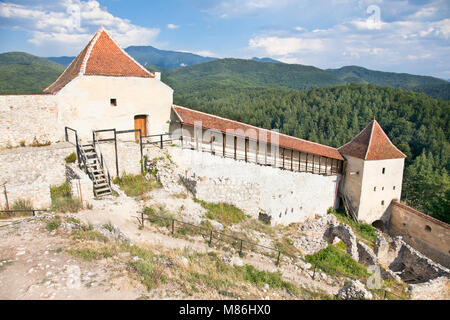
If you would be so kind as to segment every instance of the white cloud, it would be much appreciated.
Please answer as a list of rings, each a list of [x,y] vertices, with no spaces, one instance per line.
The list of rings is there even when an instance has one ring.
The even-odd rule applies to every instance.
[[[180,26],[179,25],[171,24],[167,24],[167,28],[172,29],[178,29]]]
[[[406,19],[387,22],[381,19],[377,21],[370,15],[365,19],[355,17],[334,25],[329,28],[316,29],[311,31],[306,30],[299,33],[294,27],[289,30],[281,37],[276,33],[281,34],[280,30],[275,32],[271,31],[266,34],[255,35],[249,39],[247,50],[248,56],[270,56],[286,63],[297,63],[317,66],[323,68],[333,68],[345,65],[360,65],[370,68],[380,70],[439,75],[449,69],[448,60],[450,53],[450,18],[428,21],[418,18],[412,19],[410,14]],[[424,16],[423,12],[416,16]],[[427,11],[430,15],[434,10]]]
[[[263,48],[267,54],[274,56],[283,56],[295,53],[302,51],[319,51],[324,49],[323,41],[320,39],[306,39],[291,37],[286,38],[276,37],[257,37],[249,40],[249,44],[250,48]]]
[[[285,7],[287,4],[295,2],[295,0],[226,0],[221,2],[217,5],[205,11],[212,14],[220,16],[222,18],[230,18],[249,14],[263,10],[268,9],[272,9]]]
[[[127,19],[116,17],[100,6],[99,2],[92,0],[83,1],[79,0],[66,0],[49,8],[44,5],[34,6],[19,5],[11,3],[0,3],[0,18],[9,19],[9,24],[11,28],[28,31],[32,36],[28,41],[40,48],[46,50],[53,55],[62,54],[73,55],[83,48],[100,26],[104,26],[123,47],[131,45],[149,45],[155,40],[159,33],[160,29],[141,27],[133,24]]]

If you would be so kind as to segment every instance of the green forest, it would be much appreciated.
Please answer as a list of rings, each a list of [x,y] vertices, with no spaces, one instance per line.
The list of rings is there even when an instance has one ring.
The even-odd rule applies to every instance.
[[[190,86],[179,88],[175,87],[174,103],[269,129],[278,129],[284,133],[335,147],[339,147],[352,139],[375,117],[395,145],[407,155],[402,196],[404,201],[415,208],[448,223],[450,222],[450,182],[448,176],[450,165],[449,123],[450,101],[438,100],[421,93],[368,84],[352,84],[302,91],[280,88],[261,88],[229,85],[216,83],[192,90],[193,82]]]
[[[269,63],[238,59],[222,59],[182,68],[166,69],[150,66],[151,71],[162,71],[162,80],[174,89],[174,103],[269,129],[278,129],[284,133],[331,146],[338,147],[349,141],[375,117],[393,142],[407,155],[402,196],[406,203],[445,222],[450,223],[450,183],[448,178],[450,150],[449,141],[450,83],[436,78],[395,73],[379,72],[355,66],[324,70],[310,66]],[[40,93],[60,75],[64,67],[56,63],[24,53],[0,54],[0,94],[23,94]],[[440,101],[429,96],[440,97]]]

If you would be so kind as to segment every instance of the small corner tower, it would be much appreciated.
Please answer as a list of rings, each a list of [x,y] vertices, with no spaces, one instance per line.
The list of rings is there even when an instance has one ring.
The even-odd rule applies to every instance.
[[[392,200],[400,200],[402,185],[405,154],[402,153],[390,140],[376,120],[373,120],[352,140],[338,149],[345,159],[346,163],[344,173],[344,178],[340,192],[344,197],[359,221],[371,224],[380,220],[384,224],[388,221],[387,210]]]

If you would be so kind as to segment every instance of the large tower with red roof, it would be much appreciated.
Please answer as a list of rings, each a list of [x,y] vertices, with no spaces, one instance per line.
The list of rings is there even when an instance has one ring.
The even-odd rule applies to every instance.
[[[396,199],[400,200],[402,185],[405,154],[400,151],[390,140],[377,121],[373,120],[352,140],[338,149],[346,160],[346,167],[344,171],[344,178],[341,188],[341,192],[347,203],[353,213],[359,221],[370,223],[381,220],[385,224],[388,220],[388,208],[392,200]]]
[[[170,115],[173,98],[173,90],[168,86],[160,81],[160,74],[151,72],[137,62],[125,51],[120,46],[102,26],[87,45],[58,78],[57,80],[45,89],[44,93],[55,96],[58,104],[58,120],[65,126],[76,128],[81,136],[90,137],[92,130],[108,128],[114,128],[118,130],[141,129],[144,135],[167,132],[169,128]]]

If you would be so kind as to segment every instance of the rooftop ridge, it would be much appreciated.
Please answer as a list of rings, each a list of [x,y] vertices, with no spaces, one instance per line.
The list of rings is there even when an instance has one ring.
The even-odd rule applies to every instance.
[[[395,146],[381,127],[379,123],[374,119],[357,135],[352,140],[340,147],[338,149],[341,154],[351,156],[365,160],[380,160],[402,158],[406,158],[406,155]]]
[[[262,131],[272,132],[285,137],[300,140],[300,141],[318,145],[319,146],[329,148],[333,150],[337,150],[336,148],[307,140],[300,138],[292,136],[279,132],[263,128],[241,122],[234,120],[222,117],[204,112],[196,110],[191,109],[186,107],[175,105],[174,106],[183,108],[189,111],[192,111],[204,114],[205,115],[232,122],[240,124],[243,124],[247,126],[252,127],[258,130],[264,130]]]
[[[102,27],[101,28],[109,37],[123,53],[130,59],[135,63],[144,71],[150,75],[152,75],[154,78],[155,74],[152,72],[151,72],[144,67],[138,62],[121,47],[118,43],[111,35],[107,30]]]
[[[222,120],[223,121],[227,121],[243,126],[254,128],[258,132],[263,131],[267,133],[273,133],[279,136],[281,136],[291,140],[304,143],[308,145],[313,145],[322,148],[326,149],[332,152],[337,154],[333,155],[328,155],[320,154],[320,152],[312,152],[300,150],[300,148],[294,148],[283,145],[279,140],[278,145],[288,148],[293,149],[307,153],[313,154],[321,156],[343,160],[343,159],[338,150],[335,148],[318,143],[310,141],[296,137],[287,135],[282,133],[266,129],[234,120],[229,119],[215,115],[200,111],[191,109],[183,106],[179,106],[174,104],[173,108],[176,114],[182,122],[184,122],[183,117],[177,112],[176,107],[187,111],[201,114],[210,117]]]
[[[54,82],[44,89],[44,93],[56,94],[68,84],[79,76],[98,75],[116,77],[132,77],[155,78],[155,74],[146,69],[127,53],[110,34],[102,25],[90,41],[64,71]]]

